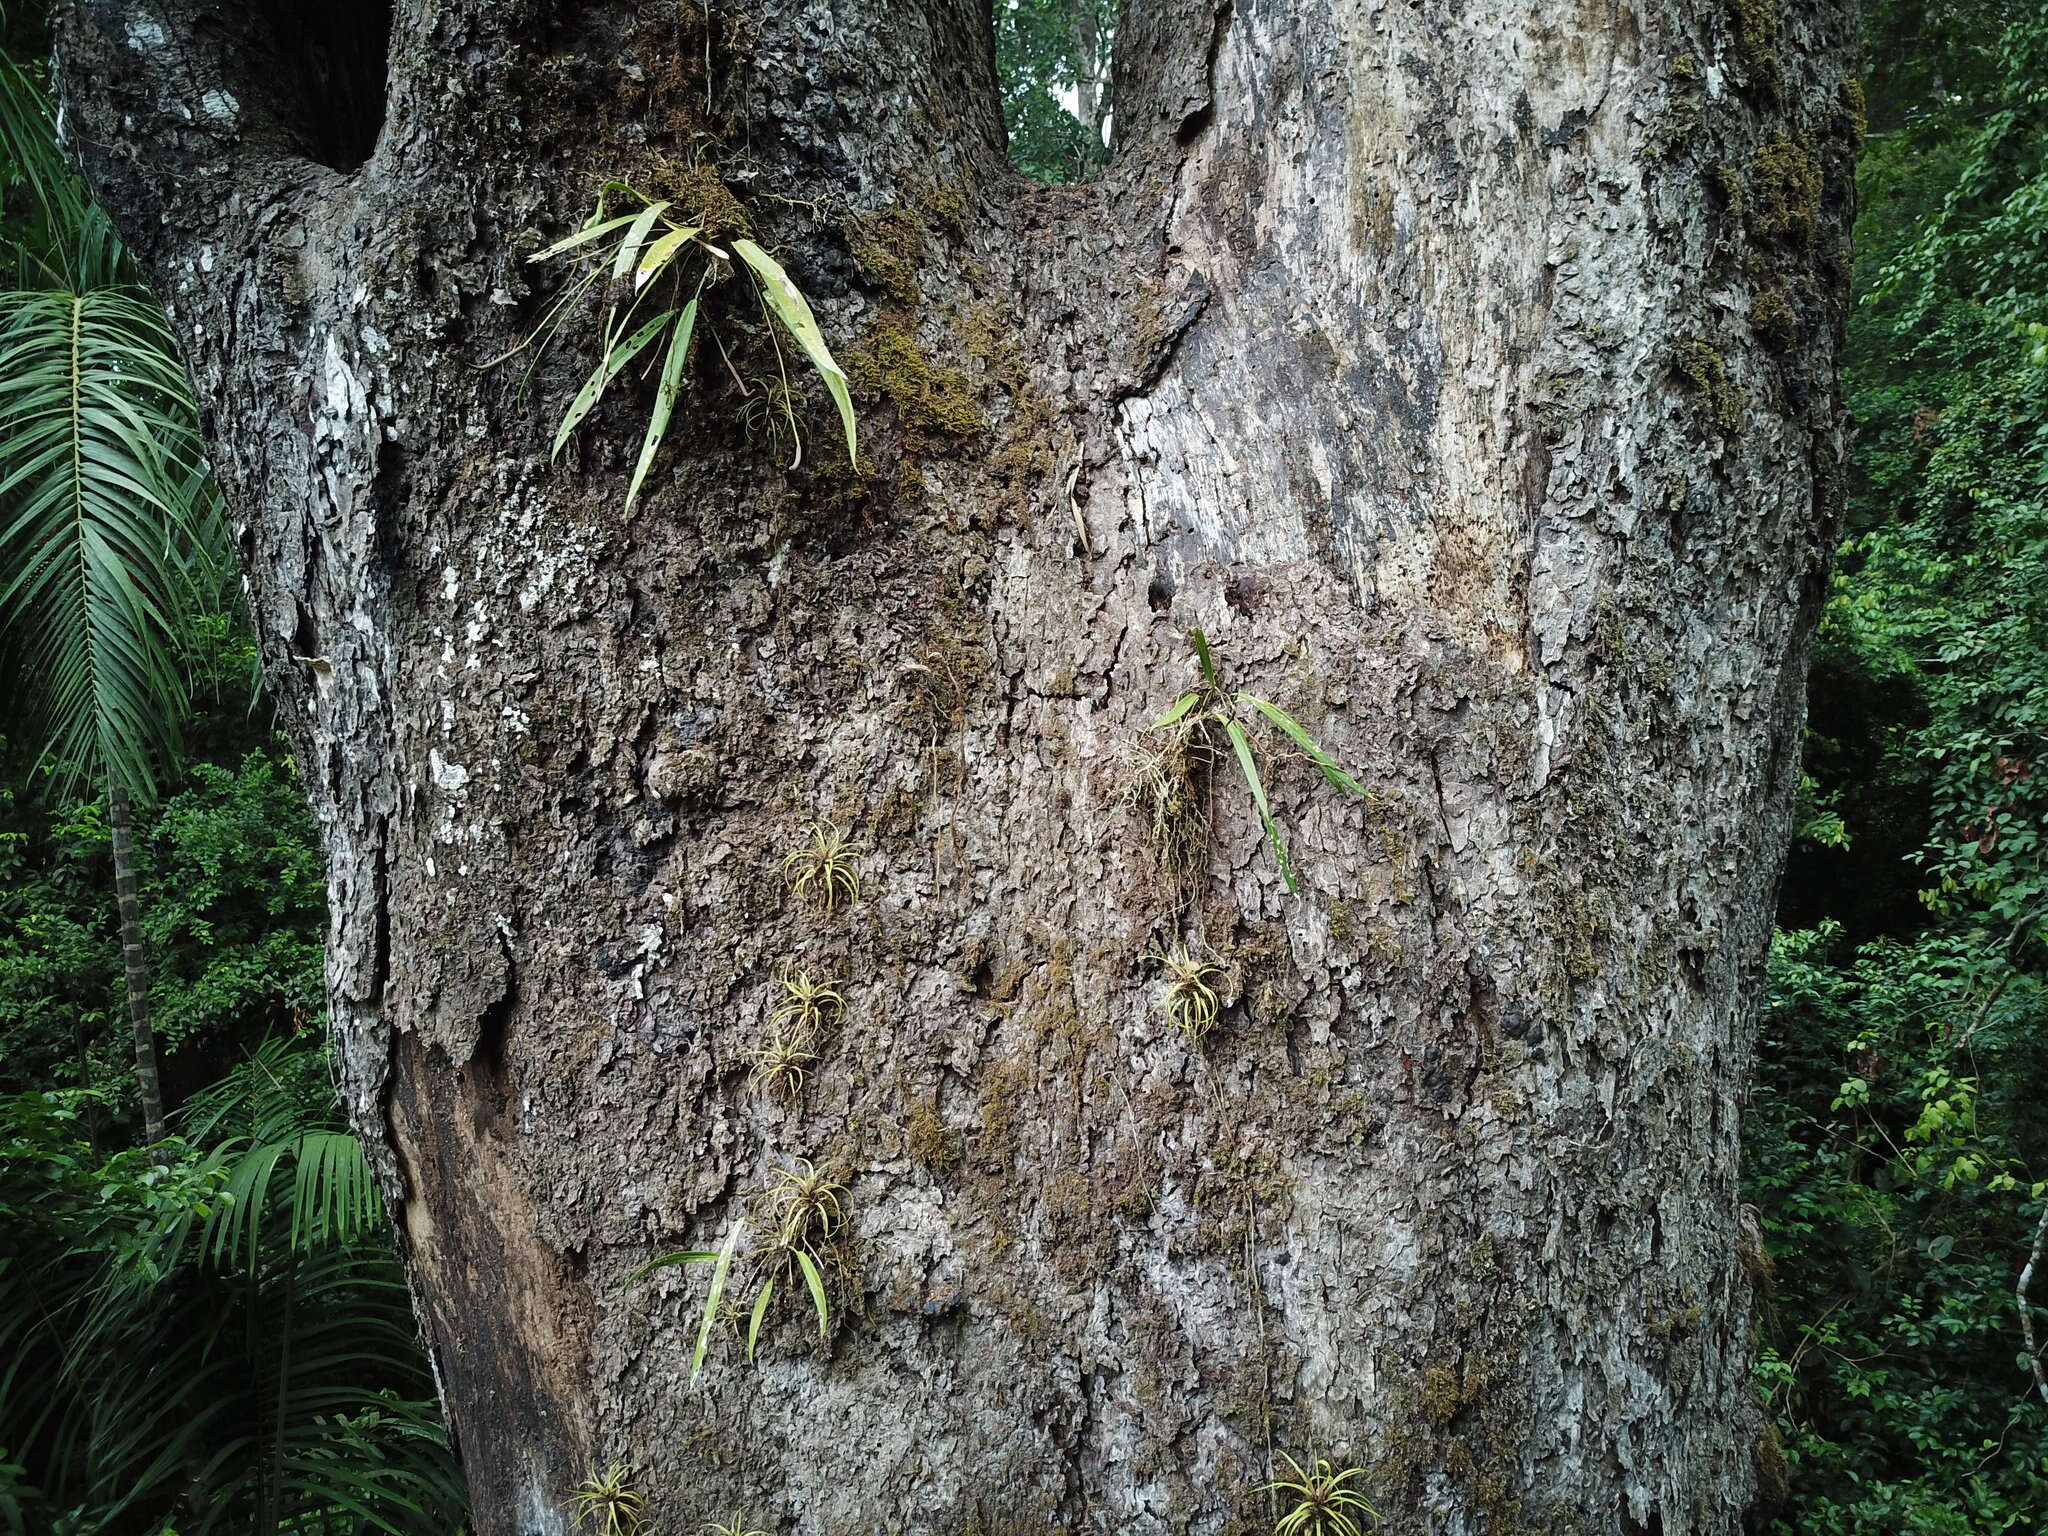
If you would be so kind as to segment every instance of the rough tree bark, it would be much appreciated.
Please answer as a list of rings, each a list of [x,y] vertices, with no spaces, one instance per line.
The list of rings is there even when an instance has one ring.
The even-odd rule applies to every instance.
[[[766,0],[751,6],[408,0],[377,12],[283,1],[80,0],[59,49],[66,118],[93,181],[151,264],[184,340],[241,540],[269,670],[289,715],[331,863],[331,1002],[351,1109],[385,1173],[484,1535],[563,1531],[572,1484],[627,1460],[665,1531],[744,1507],[777,1532],[1220,1532],[1264,1528],[1278,1453],[1360,1464],[1389,1530],[1733,1532],[1774,1468],[1748,1376],[1752,1309],[1735,1184],[1739,1100],[1797,765],[1804,656],[1835,524],[1842,435],[1834,383],[1857,118],[1847,0],[1578,6],[1561,0],[1132,0],[1119,30],[1116,161],[1099,185],[1034,188],[1005,164],[985,6],[969,0]],[[741,284],[714,290],[706,347],[652,493],[620,512],[650,386],[604,407],[561,465],[547,443],[593,351],[588,323],[524,382],[516,347],[549,294],[524,257],[574,227],[607,177],[645,187],[778,249],[857,383],[866,466],[848,473],[818,399],[800,469],[751,427],[734,378],[772,368]],[[790,1289],[750,1366],[727,1333],[686,1386],[704,1271],[626,1278],[658,1252],[708,1246],[797,1157],[847,1186],[827,1345]],[[1198,626],[1232,682],[1293,710],[1373,792],[1350,800],[1267,739],[1267,774],[1304,886],[1289,897],[1234,768],[1197,759],[1157,797],[1141,784],[1148,723],[1192,679]],[[792,1104],[749,1087],[749,1058],[789,967],[839,978],[849,1002]],[[789,891],[780,863],[817,820],[859,839],[859,900],[826,915]],[[1196,1050],[1167,1021],[1155,953],[1180,941],[1221,965],[1222,1020]]]

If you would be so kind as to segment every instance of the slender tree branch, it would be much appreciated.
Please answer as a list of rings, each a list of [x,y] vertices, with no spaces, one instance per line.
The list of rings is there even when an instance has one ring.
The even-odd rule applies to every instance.
[[[2042,1354],[2037,1342],[2032,1310],[2028,1294],[2035,1270],[2041,1264],[2044,1249],[2048,1249],[2048,1203],[2044,1203],[2028,1259],[2022,1269],[2015,1287],[2015,1298],[2020,1317],[2026,1354],[2037,1390],[2044,1402],[2048,1402],[2048,1369],[2044,1369]]]

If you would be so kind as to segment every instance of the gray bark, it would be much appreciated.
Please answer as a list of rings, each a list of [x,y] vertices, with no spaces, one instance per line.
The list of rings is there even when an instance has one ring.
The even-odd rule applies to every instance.
[[[1118,37],[1118,156],[1099,184],[1038,189],[1003,163],[985,10],[965,0],[772,0],[746,9],[409,0],[395,8],[382,128],[314,108],[353,76],[344,49],[253,5],[84,0],[61,45],[62,92],[86,167],[152,265],[185,341],[331,867],[331,999],[352,1111],[388,1180],[484,1534],[566,1531],[569,1489],[613,1460],[631,1462],[662,1530],[749,1509],[771,1531],[1220,1533],[1266,1527],[1278,1454],[1358,1465],[1388,1530],[1732,1532],[1751,1502],[1759,1432],[1735,1180],[1739,1101],[1798,758],[1804,658],[1836,522],[1842,429],[1833,382],[1851,194],[1853,17],[1843,0],[1719,9],[1276,0],[1128,5]],[[603,408],[560,465],[546,447],[593,343],[490,368],[530,330],[550,287],[522,258],[574,227],[607,177],[706,202],[710,166],[809,295],[860,389],[866,474],[846,473],[817,400],[801,470],[749,433],[715,350],[695,371],[654,491],[620,512],[648,394]],[[828,1345],[789,1285],[751,1366],[726,1331],[688,1386],[703,1269],[626,1281],[657,1253],[710,1247],[796,1157],[847,1186]],[[1304,888],[1289,896],[1230,763],[1194,761],[1158,817],[1138,773],[1155,716],[1196,677],[1192,629],[1211,636],[1228,681],[1292,710],[1372,791],[1344,798],[1265,732],[1265,773]],[[750,1087],[748,1065],[789,967],[838,978],[848,999],[793,1100]],[[791,893],[780,865],[816,820],[859,839],[859,899],[826,915]],[[1155,953],[1179,942],[1221,965],[1221,1020],[1196,1050],[1167,1021]],[[748,371],[748,310],[733,284],[711,316]]]

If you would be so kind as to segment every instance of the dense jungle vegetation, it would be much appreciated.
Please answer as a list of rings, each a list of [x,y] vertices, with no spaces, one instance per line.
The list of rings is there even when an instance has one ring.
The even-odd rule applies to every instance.
[[[0,895],[0,1528],[18,1533],[451,1533],[463,1528],[464,1495],[379,1199],[332,1097],[321,1010],[322,879],[312,829],[267,706],[167,328],[106,223],[57,156],[40,87],[41,26],[15,14],[0,41],[0,183],[5,190],[0,312]],[[1776,1430],[1758,1457],[1771,1505],[1758,1528],[1830,1536],[2032,1530],[2048,1524],[2048,920],[2048,14],[1995,0],[1879,0],[1870,17],[1867,123],[1846,388],[1856,434],[1848,529],[1815,658],[1803,825],[1784,884],[1748,1128],[1747,1178],[1768,1255],[1757,1381]],[[1015,158],[1040,180],[1083,178],[1102,163],[1112,7],[1100,0],[1011,0],[999,34]],[[1699,194],[1726,203],[1744,194],[1732,178]]]

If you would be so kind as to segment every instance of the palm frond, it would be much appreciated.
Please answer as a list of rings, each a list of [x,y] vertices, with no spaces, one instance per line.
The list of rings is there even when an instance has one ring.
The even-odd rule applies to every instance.
[[[406,1284],[383,1227],[382,1205],[355,1141],[337,1128],[323,1057],[301,1044],[275,1040],[260,1048],[184,1117],[188,1138],[222,1138],[144,1176],[151,1193],[45,1248],[37,1265],[0,1268],[0,1441],[35,1445],[31,1466],[51,1469],[39,1503],[78,1512],[82,1529],[147,1528],[174,1508],[184,1536],[293,1531],[305,1536],[457,1536],[465,1528],[462,1478],[438,1420]]]
[[[14,254],[18,286],[63,288],[80,291],[132,281],[127,254],[110,218],[93,200],[83,180],[70,168],[58,143],[54,119],[47,96],[29,70],[0,53],[0,194],[12,194],[4,241]]]
[[[214,586],[216,512],[203,470],[194,413],[163,315],[146,294],[129,290],[0,292],[0,625],[26,675],[34,677],[46,761],[64,790],[104,774],[144,801],[153,797],[156,766],[174,751],[187,693],[177,642],[181,625]]]

